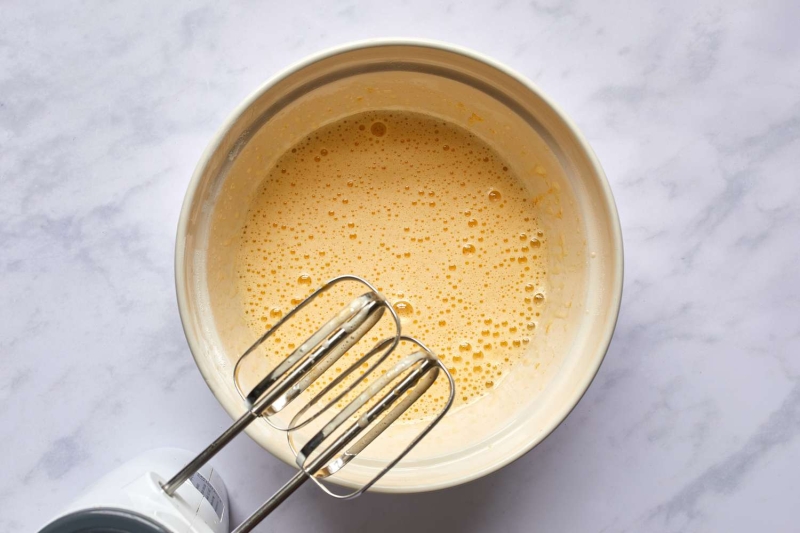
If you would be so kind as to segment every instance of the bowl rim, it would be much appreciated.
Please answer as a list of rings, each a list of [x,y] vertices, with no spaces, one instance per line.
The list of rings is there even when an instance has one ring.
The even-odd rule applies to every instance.
[[[380,481],[370,488],[370,492],[389,493],[411,493],[432,491],[457,486],[490,474],[519,459],[549,436],[569,415],[583,397],[596,376],[606,355],[617,324],[622,298],[624,263],[622,232],[616,204],[605,173],[595,153],[577,126],[557,104],[535,84],[517,71],[479,52],[457,45],[435,40],[415,38],[376,38],[350,42],[325,49],[295,62],[267,80],[245,98],[228,116],[209,142],[200,157],[187,187],[178,222],[175,247],[175,281],[178,306],[182,327],[193,358],[211,392],[226,412],[235,420],[240,414],[220,400],[197,355],[202,352],[199,340],[191,334],[187,325],[190,320],[189,300],[184,272],[185,244],[191,209],[204,171],[227,133],[255,101],[279,82],[296,72],[316,62],[338,55],[361,49],[404,46],[428,48],[457,54],[483,63],[514,79],[542,100],[571,133],[586,156],[602,193],[601,198],[606,205],[609,217],[612,263],[618,267],[610,272],[608,287],[612,306],[603,325],[603,333],[591,361],[593,366],[570,401],[564,403],[558,414],[543,430],[514,452],[500,458],[486,467],[445,481],[396,487],[381,486]]]

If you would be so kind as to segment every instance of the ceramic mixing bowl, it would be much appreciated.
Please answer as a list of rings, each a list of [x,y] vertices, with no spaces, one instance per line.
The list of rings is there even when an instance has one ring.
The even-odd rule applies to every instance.
[[[497,150],[521,178],[536,203],[548,239],[547,300],[533,342],[506,378],[486,397],[452,411],[418,447],[372,488],[384,492],[428,491],[463,483],[498,469],[530,450],[562,422],[587,390],[604,357],[615,326],[621,298],[623,261],[621,232],[613,198],[600,164],[577,128],[554,103],[526,78],[484,56],[451,45],[413,40],[382,40],[351,44],[315,55],[285,70],[258,89],[233,112],[202,155],[188,189],[180,218],[176,250],[177,295],[183,327],[196,363],[215,396],[232,417],[240,417],[245,408],[232,380],[233,363],[256,336],[245,321],[241,294],[237,290],[235,260],[248,207],[268,169],[281,154],[317,128],[355,113],[383,109],[407,110],[435,116],[470,130]],[[387,459],[388,451],[379,447],[353,462],[337,481],[348,486],[360,485],[373,476]],[[260,420],[247,431],[253,439],[283,461],[294,463],[285,437]],[[413,423],[392,428],[398,438],[415,429]]]

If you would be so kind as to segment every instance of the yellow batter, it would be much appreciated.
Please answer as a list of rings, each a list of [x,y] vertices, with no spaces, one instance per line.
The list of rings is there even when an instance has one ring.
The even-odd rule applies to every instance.
[[[370,281],[395,303],[405,333],[420,338],[445,362],[457,381],[456,405],[471,402],[488,393],[509,372],[537,331],[537,318],[546,300],[545,239],[537,224],[535,205],[497,152],[461,127],[419,114],[388,111],[360,114],[319,129],[283,155],[264,178],[263,186],[250,207],[237,262],[241,291],[245,296],[245,314],[258,334],[321,283],[340,274],[353,273]],[[331,315],[309,322],[308,335]]]

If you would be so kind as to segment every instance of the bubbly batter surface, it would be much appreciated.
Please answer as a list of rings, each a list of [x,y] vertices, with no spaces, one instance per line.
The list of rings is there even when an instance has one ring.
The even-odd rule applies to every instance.
[[[334,276],[350,273],[365,277],[393,301],[403,323],[404,333],[418,337],[443,359],[457,381],[456,405],[476,400],[497,386],[537,335],[537,320],[546,301],[545,237],[537,224],[535,205],[507,164],[489,145],[458,126],[420,114],[388,111],[359,114],[319,129],[283,155],[265,177],[259,193],[250,206],[237,261],[239,282],[249,323],[259,334],[318,286]],[[327,315],[308,323],[308,335],[332,315]]]

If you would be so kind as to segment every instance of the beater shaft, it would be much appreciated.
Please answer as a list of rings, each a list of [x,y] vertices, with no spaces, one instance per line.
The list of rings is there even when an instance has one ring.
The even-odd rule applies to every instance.
[[[225,446],[229,443],[258,417],[252,411],[248,411],[241,417],[182,469],[166,483],[162,485],[163,491],[171,497],[178,488],[196,472],[198,471],[210,460]]]
[[[272,512],[302,485],[309,478],[302,469],[292,478],[268,500],[231,532],[234,533],[248,533],[253,529],[267,516]]]

